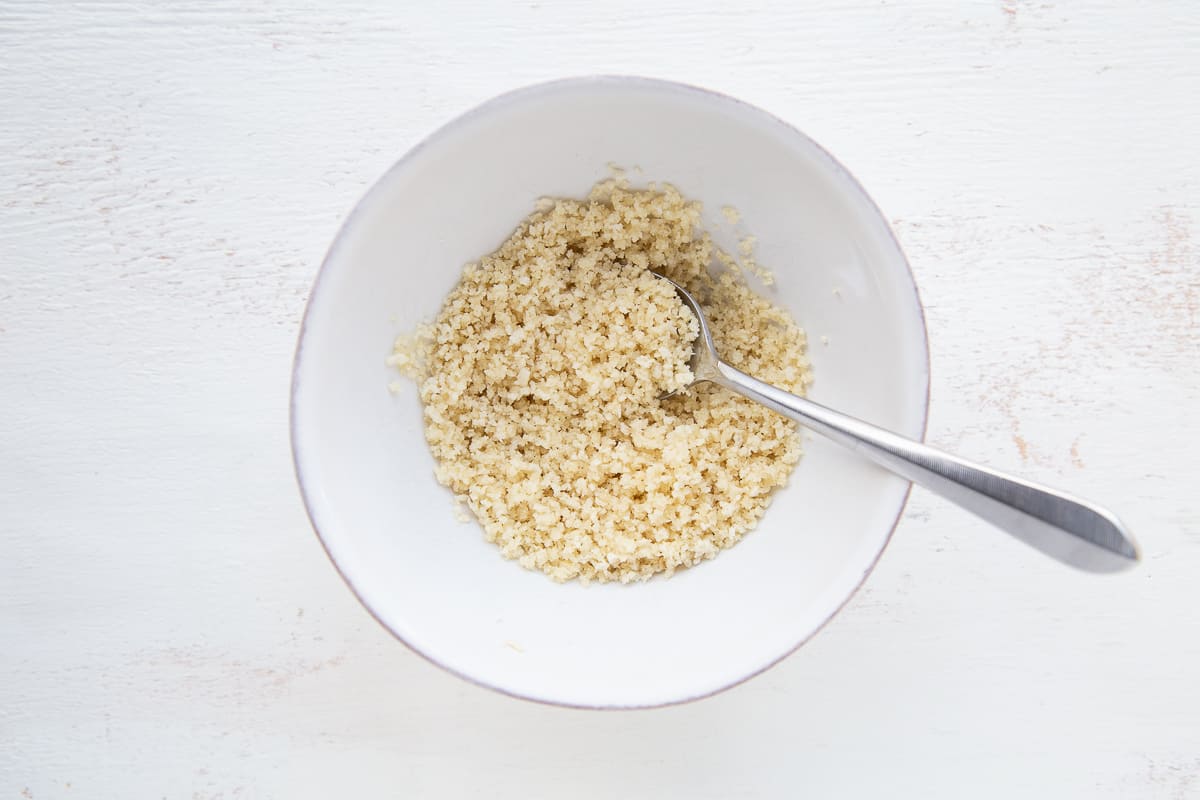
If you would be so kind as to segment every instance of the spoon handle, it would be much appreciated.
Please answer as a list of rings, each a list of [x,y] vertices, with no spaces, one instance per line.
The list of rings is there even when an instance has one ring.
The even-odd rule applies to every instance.
[[[787,392],[755,378],[723,362],[718,362],[716,373],[706,378],[757,402],[853,450],[902,477],[935,492],[1057,560],[1085,571],[1114,572],[1132,566],[1139,558],[1138,547],[1129,532],[1112,512],[1049,488],[1015,478],[946,453]]]

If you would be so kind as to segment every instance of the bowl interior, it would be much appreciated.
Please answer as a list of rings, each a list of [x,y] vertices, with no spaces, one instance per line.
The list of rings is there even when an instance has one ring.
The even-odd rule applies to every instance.
[[[706,219],[719,242],[732,249],[742,231],[758,236],[758,260],[776,273],[771,293],[809,332],[814,399],[911,436],[922,436],[928,388],[928,363],[921,310],[906,262],[877,209],[843,169],[811,141],[764,112],[699,89],[640,79],[579,79],[535,87],[495,99],[440,130],[389,171],[354,211],[327,258],[310,301],[295,369],[292,425],[297,470],[314,525],[340,571],[373,614],[406,643],[449,670],[511,694],[580,706],[643,706],[685,700],[730,686],[772,664],[803,642],[835,613],[872,568],[903,506],[908,484],[825,441],[806,435],[806,455],[759,525],[741,544],[697,568],[635,586],[558,584],[502,558],[473,522],[457,522],[449,492],[435,483],[415,385],[393,395],[386,386],[397,377],[384,363],[395,335],[433,318],[466,263],[497,247],[543,195],[580,196],[614,164],[641,169],[631,179],[667,181],[704,205]],[[725,204],[738,208],[744,221],[736,232],[721,215]]]

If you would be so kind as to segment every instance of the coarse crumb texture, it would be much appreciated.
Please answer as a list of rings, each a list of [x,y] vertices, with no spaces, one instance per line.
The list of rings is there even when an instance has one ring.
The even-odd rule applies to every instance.
[[[803,332],[786,313],[750,291],[736,271],[708,272],[714,252],[709,236],[698,229],[700,208],[669,187],[634,190],[618,179],[598,184],[585,201],[563,200],[542,204],[497,251],[468,266],[430,330],[398,343],[392,363],[409,372],[419,369],[427,439],[437,462],[436,478],[463,499],[502,554],[559,580],[633,581],[691,566],[736,543],[758,520],[801,456],[796,424],[723,389],[704,384],[664,401],[657,398],[690,382],[688,362],[697,323],[658,272],[683,285],[701,300],[724,360],[789,391],[803,393],[811,380]]]

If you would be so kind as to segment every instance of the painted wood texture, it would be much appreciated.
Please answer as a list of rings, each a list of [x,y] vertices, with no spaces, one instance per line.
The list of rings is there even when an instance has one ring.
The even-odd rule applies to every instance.
[[[1193,3],[774,3],[660,2],[461,4],[252,2],[72,4],[0,1],[0,794],[0,798],[611,797],[1200,797],[1200,266],[1200,13]],[[285,422],[290,359],[307,292],[326,246],[356,198],[393,160],[441,122],[500,91],[547,78],[600,72],[645,74],[697,83],[736,95],[794,122],[845,161],[896,224],[926,302],[934,366],[930,442],[1112,504],[1141,538],[1146,562],[1132,574],[1105,579],[1069,572],[926,494],[916,493],[878,570],[835,623],[795,656],[747,685],[697,704],[640,713],[591,713],[543,707],[499,697],[445,675],[396,643],[355,604],[309,530],[291,475]]]

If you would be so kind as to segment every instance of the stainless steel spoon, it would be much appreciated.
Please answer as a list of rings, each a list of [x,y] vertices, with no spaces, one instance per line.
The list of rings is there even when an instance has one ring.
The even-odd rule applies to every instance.
[[[1131,534],[1112,512],[1055,490],[1003,474],[946,453],[769,385],[719,360],[707,321],[697,301],[683,288],[666,278],[698,319],[699,330],[690,364],[694,379],[691,385],[710,381],[757,402],[849,448],[902,477],[944,497],[1057,560],[1080,569],[1095,572],[1115,572],[1132,566],[1140,559],[1139,550]]]

